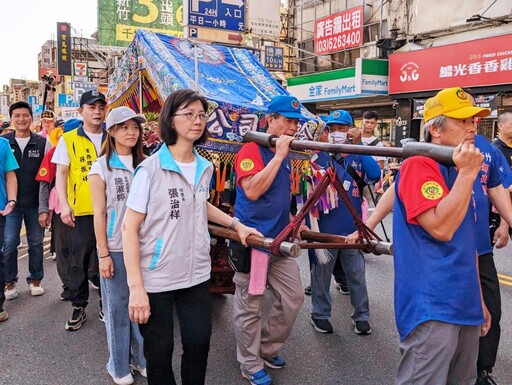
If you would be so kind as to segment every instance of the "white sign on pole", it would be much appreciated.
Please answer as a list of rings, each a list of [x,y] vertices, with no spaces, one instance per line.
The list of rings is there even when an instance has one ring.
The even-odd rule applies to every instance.
[[[280,9],[280,2],[275,0],[261,0],[257,1],[249,1],[248,6],[248,26],[250,33],[258,35],[273,37],[279,37],[281,32]]]

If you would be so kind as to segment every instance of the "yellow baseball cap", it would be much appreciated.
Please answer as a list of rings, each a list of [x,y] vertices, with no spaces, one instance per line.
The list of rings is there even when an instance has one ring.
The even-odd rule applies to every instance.
[[[453,118],[460,119],[466,119],[474,116],[483,117],[490,115],[490,110],[486,108],[475,107],[473,104],[472,98],[463,90],[459,87],[454,87],[441,90],[434,97],[427,99],[426,103],[425,103],[423,115],[426,122],[434,118],[442,115]]]

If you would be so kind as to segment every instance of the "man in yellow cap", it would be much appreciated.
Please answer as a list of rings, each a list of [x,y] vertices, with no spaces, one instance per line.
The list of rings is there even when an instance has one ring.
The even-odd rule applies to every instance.
[[[490,325],[490,316],[483,302],[478,276],[477,247],[475,236],[475,207],[473,195],[474,182],[482,167],[483,155],[474,143],[476,130],[475,117],[489,116],[489,110],[473,106],[471,98],[460,88],[449,88],[441,91],[435,96],[427,100],[424,112],[426,139],[433,144],[455,146],[453,157],[455,167],[448,167],[426,157],[416,156],[405,160],[397,177],[393,221],[395,284],[395,316],[400,338],[401,359],[397,372],[395,385],[413,384],[418,385],[474,384],[477,377],[476,363],[478,354],[479,337],[486,334]]]

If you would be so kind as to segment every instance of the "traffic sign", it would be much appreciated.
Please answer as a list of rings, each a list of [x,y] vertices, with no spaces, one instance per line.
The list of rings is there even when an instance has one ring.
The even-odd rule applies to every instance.
[[[79,107],[79,103],[75,100],[74,96],[69,94],[58,94],[58,106],[61,107]]]
[[[188,0],[188,24],[190,25],[211,28],[241,32],[245,31],[245,0]]]

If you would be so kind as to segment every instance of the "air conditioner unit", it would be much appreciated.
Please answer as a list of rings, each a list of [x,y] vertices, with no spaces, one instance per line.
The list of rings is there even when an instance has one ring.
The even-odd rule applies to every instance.
[[[380,56],[380,49],[376,46],[376,42],[374,41],[375,42],[368,43],[360,47],[360,56],[361,58],[372,59],[379,58]]]

